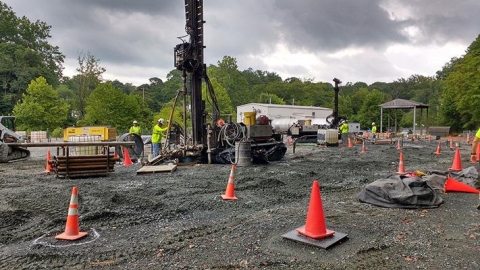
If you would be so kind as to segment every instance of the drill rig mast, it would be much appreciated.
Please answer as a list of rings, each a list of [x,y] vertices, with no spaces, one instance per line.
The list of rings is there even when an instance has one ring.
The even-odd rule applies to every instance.
[[[186,73],[190,73],[190,90],[187,90],[186,84],[183,91],[188,91],[183,95],[190,95],[191,112],[192,140],[193,144],[206,144],[206,126],[205,128],[206,119],[205,104],[202,99],[202,80],[206,75],[206,66],[204,63],[204,38],[203,34],[205,21],[203,19],[203,0],[185,0],[185,16],[186,20],[185,29],[190,40],[181,44],[178,44],[175,48],[175,67],[183,72],[184,81],[186,78]]]
[[[335,84],[334,89],[335,93],[334,100],[334,109],[333,114],[329,115],[326,120],[330,124],[330,128],[335,129],[337,129],[341,120],[345,120],[347,118],[343,116],[339,116],[338,101],[338,97],[340,89],[339,85],[342,83],[339,79],[335,78],[333,80]]]

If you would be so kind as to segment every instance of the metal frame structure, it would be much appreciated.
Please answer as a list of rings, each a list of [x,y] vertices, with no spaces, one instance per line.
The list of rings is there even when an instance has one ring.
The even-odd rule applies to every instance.
[[[380,131],[382,131],[383,123],[383,109],[414,109],[413,124],[413,134],[416,134],[416,109],[419,108],[421,109],[421,116],[423,112],[423,109],[427,108],[427,120],[428,118],[428,111],[429,105],[413,101],[402,99],[396,99],[379,105],[381,110],[380,123]],[[395,127],[397,127],[397,123],[395,123]],[[428,128],[428,124],[427,122],[427,126]]]

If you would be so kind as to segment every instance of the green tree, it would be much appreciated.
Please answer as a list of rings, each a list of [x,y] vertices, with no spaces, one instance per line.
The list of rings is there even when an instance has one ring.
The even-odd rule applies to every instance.
[[[364,101],[369,93],[369,90],[366,88],[360,88],[354,92],[351,96],[351,99],[355,101],[356,102],[351,102],[352,114],[355,115],[359,113],[362,105],[364,102]]]
[[[20,129],[31,130],[49,130],[51,131],[58,127],[61,127],[67,118],[67,114],[69,109],[67,102],[60,98],[52,86],[48,84],[45,78],[40,77],[30,83],[21,101],[16,104],[13,111]]]
[[[385,101],[385,94],[375,89],[367,94],[358,114],[361,126],[366,127],[370,127],[372,122],[376,122],[380,123],[380,109],[379,105]]]
[[[462,129],[477,129],[480,122],[480,60],[480,34],[473,43],[468,48],[464,57],[454,62],[444,82],[444,86],[442,98],[442,110],[445,123],[450,125],[454,131],[459,131]]]
[[[141,96],[143,106],[147,106],[150,111],[158,111],[163,103],[164,103],[163,99],[165,95],[162,93],[164,89],[164,84],[162,80],[156,77],[154,77],[149,79],[150,84],[143,84],[135,88],[134,94]]]
[[[172,110],[174,100],[172,99],[171,101],[166,103],[161,109],[160,111],[153,116],[152,122],[150,122],[150,130],[152,129],[155,124],[157,124],[157,120],[161,118],[162,118],[166,121],[169,120]],[[183,121],[184,117],[183,110],[183,106],[178,99],[177,102],[173,112],[172,118],[172,122],[176,122],[177,123],[182,127],[183,127]],[[190,118],[188,114],[187,117],[187,129],[190,124]]]
[[[76,81],[74,88],[77,96],[75,106],[74,108],[80,119],[84,118],[86,111],[86,101],[91,92],[97,87],[102,80],[102,74],[107,70],[100,66],[100,60],[96,58],[88,52],[87,54],[80,52],[77,58],[79,66],[76,70],[80,73],[72,79]]]
[[[50,85],[57,86],[63,70],[62,64],[64,60],[64,55],[60,53],[59,48],[48,43],[51,27],[45,23],[40,21],[32,22],[26,17],[17,17],[11,8],[4,3],[0,1],[0,109],[2,114],[10,113],[14,105],[22,96],[31,81],[41,76],[45,78]]]
[[[338,107],[339,109],[339,115],[344,116],[351,121],[353,120],[354,113],[353,109],[352,104],[353,103],[351,97],[347,95],[339,95]]]
[[[261,93],[257,101],[257,102],[261,103],[270,104],[276,104],[285,105],[286,103],[283,99],[275,94],[267,93]]]
[[[237,62],[235,58],[227,56],[224,56],[222,60],[218,62],[218,67],[210,66],[208,70],[208,75],[211,79],[215,78],[226,90],[231,99],[232,105],[235,108],[240,105],[254,101],[256,96],[250,89],[247,81],[238,70]]]
[[[443,66],[442,69],[436,72],[436,78],[442,80],[446,79],[448,76],[453,70],[453,68],[456,64],[460,62],[462,58],[454,57],[450,59],[450,61]]]
[[[275,82],[282,82],[282,78],[279,75],[274,72],[263,71],[259,70],[255,70],[255,71],[251,68],[248,69],[243,71],[242,70],[241,74],[245,79],[249,85],[251,87],[252,87],[256,85],[264,85]]]
[[[71,89],[66,84],[62,83],[56,89],[57,92],[59,97],[67,102],[69,106],[68,118],[64,124],[64,126],[73,126],[76,124],[77,118],[74,114],[74,112],[72,109],[74,106],[76,98],[75,92]]]
[[[126,94],[130,94],[133,93],[139,95],[143,94],[140,92],[136,92],[137,88],[130,83],[123,83],[118,80],[114,80],[111,82],[114,87],[121,90]]]
[[[235,110],[233,108],[232,103],[226,89],[214,78],[211,81],[213,87],[220,112],[220,114],[234,114]],[[206,103],[207,110],[211,109],[213,105],[211,100],[207,98],[208,96],[206,92],[206,87],[205,84],[203,88],[202,86],[202,96]]]
[[[80,125],[97,125],[114,126],[120,132],[126,132],[131,125],[132,121],[139,118],[141,115],[140,100],[136,97],[132,95],[127,95],[120,90],[115,88],[110,82],[99,84],[87,98],[86,114],[84,120],[79,122]]]
[[[153,99],[156,103],[154,108],[152,108],[153,111],[157,111],[167,103],[171,101],[177,94],[180,89],[183,89],[183,85],[182,72],[176,69],[175,69],[167,74],[167,80],[165,83],[160,79],[155,77],[150,79],[150,82]],[[188,77],[187,82],[188,84]]]

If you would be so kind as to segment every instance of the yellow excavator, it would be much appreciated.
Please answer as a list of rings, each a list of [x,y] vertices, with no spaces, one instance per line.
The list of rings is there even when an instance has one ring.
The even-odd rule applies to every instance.
[[[30,151],[20,146],[15,144],[25,142],[25,139],[18,135],[15,131],[15,116],[0,116],[0,163],[4,163],[13,161],[17,161],[26,159],[30,157]]]

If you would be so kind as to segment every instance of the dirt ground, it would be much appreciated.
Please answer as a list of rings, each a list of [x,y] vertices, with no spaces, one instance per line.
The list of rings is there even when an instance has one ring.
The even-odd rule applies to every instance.
[[[137,175],[140,164],[126,167],[119,163],[108,177],[80,179],[58,179],[53,175],[44,173],[46,148],[32,148],[31,160],[0,165],[0,269],[219,269],[480,269],[480,211],[476,209],[479,202],[479,195],[467,193],[441,193],[444,202],[439,208],[410,210],[383,208],[360,202],[355,197],[366,185],[378,179],[385,178],[398,170],[399,154],[396,144],[384,145],[366,144],[367,153],[361,153],[361,144],[354,147],[319,147],[311,145],[298,146],[294,154],[290,146],[284,160],[266,165],[238,167],[235,173],[235,189],[236,201],[224,201],[220,196],[225,193],[231,169],[229,165],[201,165],[180,167],[172,173]],[[327,229],[347,234],[348,238],[327,249],[285,239],[282,235],[305,224],[313,180],[319,180]],[[406,171],[446,170],[451,167],[454,154],[442,141],[442,155],[434,155],[438,141],[404,141],[403,152]],[[80,231],[88,232],[88,236],[73,242],[57,240],[53,237],[64,231],[68,207],[73,186],[78,187]],[[464,144],[460,147],[463,167],[471,166],[468,161],[470,151],[468,145]]]

